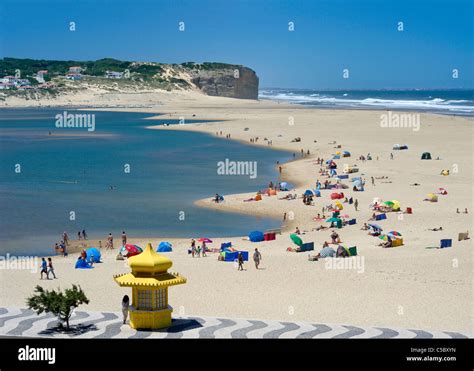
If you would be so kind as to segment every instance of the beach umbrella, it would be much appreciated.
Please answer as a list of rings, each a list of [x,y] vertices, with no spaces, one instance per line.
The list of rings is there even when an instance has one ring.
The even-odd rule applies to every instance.
[[[290,234],[290,238],[293,242],[294,243],[298,246],[302,246],[303,244],[303,242],[300,237],[299,237],[295,234]]]
[[[391,231],[387,233],[390,235],[396,237],[401,237],[402,235],[402,234],[396,231]]]
[[[308,189],[307,189],[304,194],[304,195],[309,196],[313,196],[314,194],[314,192],[312,190]]]
[[[334,217],[332,217],[328,219],[327,218],[326,222],[333,223],[333,222],[336,223],[341,219]]]
[[[207,238],[200,238],[196,241],[208,243],[212,243],[213,241],[211,239]]]
[[[129,257],[137,255],[143,252],[143,249],[137,245],[127,244],[123,246],[122,246],[120,250],[120,254],[125,257]]]
[[[369,222],[368,226],[373,228],[374,229],[382,231],[383,230],[378,224],[370,223]]]
[[[343,209],[343,205],[338,201],[337,202],[336,200],[335,205],[337,208],[337,209],[341,210]]]
[[[382,235],[378,236],[378,238],[386,242],[389,240],[389,237],[392,238],[392,236],[388,236],[384,234],[385,235]]]
[[[392,209],[396,210],[400,209],[400,205],[401,206],[399,201],[395,200],[393,200],[391,201],[393,205],[392,204]]]
[[[384,204],[390,207],[393,207],[394,204],[393,201],[387,201],[385,202],[384,203]]]
[[[281,182],[280,185],[281,188],[285,188],[285,190],[288,186],[288,183],[286,182]]]

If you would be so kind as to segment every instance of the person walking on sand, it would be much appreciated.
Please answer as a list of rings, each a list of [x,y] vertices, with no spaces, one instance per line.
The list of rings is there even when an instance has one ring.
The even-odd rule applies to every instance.
[[[256,247],[253,255],[253,259],[255,264],[256,269],[259,269],[259,266],[260,262],[262,259],[261,253],[259,252],[257,248]]]
[[[371,178],[372,186],[375,186],[375,180],[373,176]]]
[[[47,275],[49,280],[49,274],[51,273],[53,276],[55,280],[56,278],[53,265],[52,260],[52,259],[50,256],[48,259],[48,268]]]
[[[113,237],[111,233],[110,232],[107,238],[106,250],[107,249],[113,249]]]
[[[394,156],[392,152],[390,155],[390,159],[393,160],[394,158]]]
[[[202,246],[202,257],[206,257],[206,245],[205,241],[203,241]]]
[[[125,246],[127,243],[127,236],[124,230],[122,233],[122,246]]]
[[[239,252],[238,255],[238,270],[244,271],[243,270],[243,263],[244,261],[243,256],[241,252]]]
[[[358,211],[358,201],[357,198],[354,202],[355,211]]]
[[[43,279],[43,273],[46,274],[46,278],[49,279],[47,268],[47,263],[44,257],[42,259],[41,265],[41,269],[40,273],[41,275],[41,279]]]
[[[83,229],[82,232],[82,236],[84,240],[87,240],[87,235],[85,229]]]
[[[66,231],[64,231],[63,234],[63,240],[65,244],[65,245],[69,245],[69,239],[68,235]]]
[[[122,304],[123,324],[126,324],[127,319],[129,310],[129,303],[130,301],[128,295],[126,295],[123,297]]]
[[[80,230],[77,234],[78,236],[78,240],[79,242],[82,238],[82,237]]]

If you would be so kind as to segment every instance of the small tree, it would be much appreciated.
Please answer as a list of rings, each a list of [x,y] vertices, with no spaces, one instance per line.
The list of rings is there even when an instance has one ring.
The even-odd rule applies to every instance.
[[[44,312],[50,312],[57,316],[59,320],[66,322],[66,329],[69,330],[69,320],[73,310],[83,303],[88,304],[89,301],[85,294],[79,286],[73,285],[71,289],[66,289],[64,293],[59,290],[57,291],[54,290],[50,291],[44,290],[41,286],[37,285],[35,289],[36,294],[28,298],[27,301],[28,308],[36,311],[38,315]]]

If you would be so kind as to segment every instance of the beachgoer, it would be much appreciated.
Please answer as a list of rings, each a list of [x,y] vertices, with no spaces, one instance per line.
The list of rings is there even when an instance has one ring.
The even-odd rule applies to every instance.
[[[295,234],[300,235],[301,233],[300,229],[298,228],[300,227],[296,227]]]
[[[259,269],[259,265],[262,258],[261,254],[256,247],[253,255],[253,259],[255,264],[256,269]]]
[[[243,270],[243,263],[244,261],[243,256],[241,252],[239,252],[238,255],[238,270]]]
[[[205,257],[206,255],[206,245],[205,241],[203,241],[202,246],[202,256]]]
[[[127,236],[124,230],[122,233],[122,246],[125,246],[127,243]]]
[[[127,294],[123,297],[122,304],[123,324],[125,324],[127,320],[129,309],[129,304],[130,300]]]
[[[393,153],[390,154],[390,159],[393,160],[394,158]]]
[[[375,180],[373,176],[371,178],[372,185],[375,186]]]
[[[80,230],[77,234],[78,236],[78,240],[81,240],[82,236]]]
[[[66,245],[69,245],[69,238],[67,233],[65,232],[67,231],[63,232],[63,240]]]
[[[47,275],[49,280],[49,274],[51,273],[53,276],[55,280],[56,278],[53,265],[51,257],[49,257],[48,260],[48,268]]]
[[[459,215],[460,212],[458,207],[456,210],[456,214],[457,212]]]
[[[46,278],[49,279],[49,277],[47,269],[47,263],[44,257],[42,259],[41,265],[41,269],[40,273],[41,275],[41,279],[43,279],[43,273],[46,274]]]
[[[332,240],[332,244],[335,244],[340,243],[340,239],[338,233],[334,230],[333,229],[331,236],[330,236]]]
[[[354,202],[355,211],[358,211],[358,201],[357,198]]]
[[[82,231],[82,236],[84,240],[87,240],[87,234],[84,228]]]
[[[113,237],[111,233],[110,232],[107,238],[107,241],[106,248],[111,249],[113,249]]]
[[[465,208],[464,213],[467,214],[468,214],[468,210],[469,209]]]

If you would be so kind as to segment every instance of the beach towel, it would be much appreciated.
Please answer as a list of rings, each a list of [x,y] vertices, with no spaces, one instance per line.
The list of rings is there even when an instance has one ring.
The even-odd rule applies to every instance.
[[[381,215],[376,215],[376,216],[375,220],[380,221],[378,220],[383,220],[387,219],[386,214],[379,214]]]
[[[309,242],[301,245],[300,250],[302,252],[309,251],[313,251],[314,249],[314,242]]]
[[[452,239],[444,239],[440,240],[440,248],[447,248],[452,247]]]

